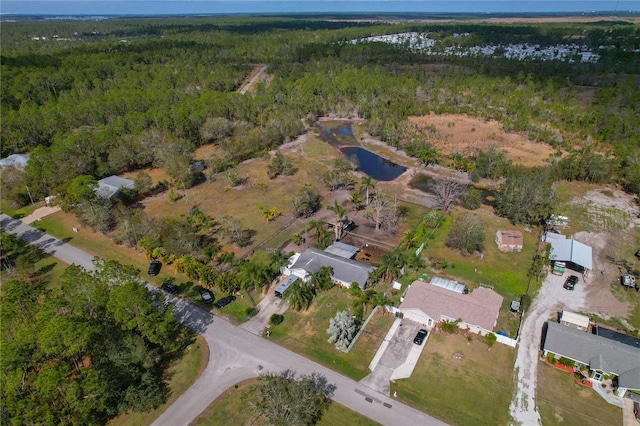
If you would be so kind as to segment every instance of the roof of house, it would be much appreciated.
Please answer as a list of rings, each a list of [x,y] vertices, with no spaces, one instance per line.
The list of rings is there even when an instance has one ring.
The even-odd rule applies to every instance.
[[[110,198],[117,193],[120,188],[125,188],[134,189],[134,182],[128,179],[113,175],[102,179],[98,181],[98,187],[95,192],[98,197],[108,199],[106,198]]]
[[[629,372],[640,367],[640,349],[600,336],[588,333],[554,322],[547,322],[548,326],[544,344],[543,350],[587,364],[592,369],[596,369],[615,374],[621,377],[623,373]],[[633,374],[624,376],[630,386],[625,386],[632,389],[640,388],[640,380],[634,383]]]
[[[635,390],[640,389],[640,366],[633,369],[623,373],[618,376],[618,386],[623,387],[629,389],[633,389]]]
[[[310,248],[304,251],[289,269],[302,269],[309,273],[317,272],[323,266],[331,266],[333,269],[333,277],[338,280],[348,283],[357,282],[363,289],[371,271],[375,270],[372,266],[346,258],[327,252],[313,248]]]
[[[592,251],[591,247],[572,239],[567,239],[559,234],[551,233],[547,233],[545,237],[545,241],[551,244],[552,247],[549,259],[553,261],[567,261],[572,262],[587,269],[592,269]]]
[[[570,323],[584,328],[588,328],[590,321],[589,317],[572,312],[568,311],[563,311],[561,317],[561,321]]]
[[[497,235],[503,245],[518,245],[523,246],[523,237],[521,231],[511,230],[498,230]]]
[[[12,154],[7,157],[3,159],[0,159],[0,167],[14,167],[24,169],[28,160],[29,156],[25,154]]]
[[[349,259],[353,258],[357,253],[360,249],[354,246],[346,244],[336,241],[334,241],[332,245],[326,248],[324,251],[335,255]]]
[[[414,281],[409,288],[399,309],[419,309],[429,316],[437,321],[443,316],[455,319],[461,318],[464,323],[475,325],[487,330],[493,330],[504,298],[492,290],[484,287],[480,287],[467,294],[462,294],[419,281]]]
[[[600,326],[596,326],[595,334],[606,338],[612,340],[637,348],[640,348],[640,339],[630,335],[626,334]]]

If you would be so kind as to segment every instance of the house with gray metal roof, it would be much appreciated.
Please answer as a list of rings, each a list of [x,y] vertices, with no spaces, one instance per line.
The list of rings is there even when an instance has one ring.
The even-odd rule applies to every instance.
[[[94,191],[99,198],[108,199],[114,196],[121,188],[134,189],[134,182],[128,179],[113,175],[102,179],[98,181],[98,188]]]
[[[548,322],[543,351],[545,357],[550,353],[557,357],[562,357],[572,360],[579,365],[585,365],[591,370],[591,381],[598,381],[600,377],[613,375],[617,377],[617,394],[622,397],[629,390],[640,391],[640,349],[605,337],[588,333],[554,322]]]
[[[370,274],[374,269],[374,267],[366,264],[331,253],[313,248],[309,248],[299,255],[290,265],[285,272],[295,275],[306,281],[309,275],[317,271],[323,266],[329,266],[333,268],[332,280],[346,287],[350,287],[353,282],[357,282],[361,289],[364,289]]]
[[[25,167],[28,161],[29,156],[26,154],[12,154],[7,157],[3,159],[0,159],[0,168],[14,167],[19,169],[24,170]]]

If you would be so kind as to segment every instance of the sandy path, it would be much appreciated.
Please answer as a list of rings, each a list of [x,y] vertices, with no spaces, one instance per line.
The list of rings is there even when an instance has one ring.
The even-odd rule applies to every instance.
[[[564,281],[569,274],[560,277],[549,273],[535,299],[522,325],[515,365],[517,376],[515,396],[511,404],[510,413],[516,424],[528,426],[541,423],[535,402],[538,362],[544,323],[551,318],[556,319],[557,313],[565,309],[573,311],[580,311],[584,309],[586,294],[594,284],[590,278],[585,282],[581,279],[574,291],[568,291],[563,288]]]

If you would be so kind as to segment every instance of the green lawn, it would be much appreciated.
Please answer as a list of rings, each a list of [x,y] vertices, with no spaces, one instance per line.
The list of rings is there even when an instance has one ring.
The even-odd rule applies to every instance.
[[[470,344],[464,335],[443,335],[434,333],[429,338],[411,378],[397,381],[391,384],[391,393],[397,392],[399,400],[453,425],[507,425],[510,419],[509,406],[514,390],[513,369],[516,353],[515,349],[496,343],[491,350],[477,337]],[[454,354],[461,354],[463,359],[454,359]]]
[[[257,385],[257,379],[253,379],[239,384],[233,388],[229,389],[217,399],[201,414],[190,424],[193,426],[208,425],[206,426],[251,425],[262,425],[267,424],[263,418],[258,418],[248,410],[246,401],[249,397],[251,392]],[[347,424],[350,426],[365,426],[376,425],[377,423],[339,404],[332,402],[316,425],[321,426],[343,426]]]
[[[622,425],[622,409],[607,403],[593,390],[576,383],[571,374],[554,368],[540,361],[538,368],[538,378],[536,392],[536,403],[544,425],[574,425],[579,426]]]
[[[149,425],[156,419],[174,402],[195,382],[207,365],[209,354],[208,347],[205,341],[201,336],[197,336],[194,343],[189,346],[182,358],[174,362],[167,372],[168,382],[171,393],[166,403],[154,410],[142,413],[132,413],[120,416],[107,423],[112,426],[122,426]]]
[[[308,358],[343,374],[355,380],[361,380],[369,373],[368,366],[393,322],[394,317],[388,314],[384,315],[379,313],[374,316],[349,353],[343,353],[327,342],[328,337],[326,330],[329,325],[329,319],[335,316],[337,311],[350,308],[353,297],[343,288],[335,287],[330,290],[322,293],[315,298],[310,309],[305,312],[297,312],[290,309],[284,314],[285,319],[280,325],[271,327],[270,339],[283,346]]]

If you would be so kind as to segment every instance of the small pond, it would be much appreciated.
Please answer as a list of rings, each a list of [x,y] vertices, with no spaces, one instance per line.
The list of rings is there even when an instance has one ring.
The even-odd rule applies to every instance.
[[[363,148],[355,146],[358,142],[354,136],[350,122],[340,121],[326,121],[318,122],[317,125],[320,131],[322,140],[337,148],[348,158],[357,158],[358,163],[362,172],[379,181],[389,181],[393,180],[406,171],[405,167],[398,165],[375,154]]]
[[[396,164],[379,156],[378,155],[360,147],[344,147],[339,150],[348,158],[356,157],[361,170],[371,177],[379,181],[392,181],[406,171],[405,167]]]

